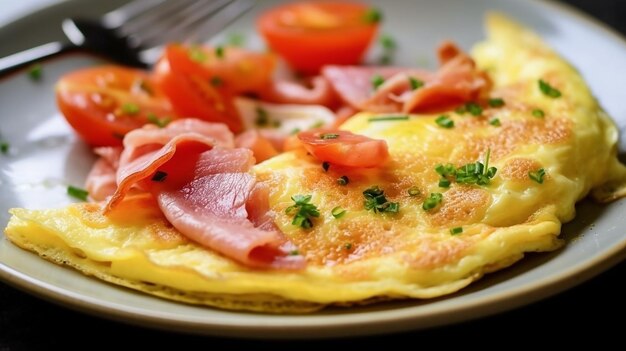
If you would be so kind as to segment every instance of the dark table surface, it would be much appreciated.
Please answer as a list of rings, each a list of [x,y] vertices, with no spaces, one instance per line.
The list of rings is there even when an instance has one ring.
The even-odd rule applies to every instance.
[[[126,340],[141,344],[143,349],[153,346],[160,347],[197,343],[205,348],[217,349],[294,348],[357,347],[367,346],[380,347],[396,341],[411,346],[411,350],[434,344],[444,347],[454,342],[474,347],[515,347],[523,344],[540,346],[546,342],[558,342],[583,343],[590,340],[601,347],[601,343],[611,340],[619,342],[617,349],[624,349],[626,325],[623,321],[626,314],[626,262],[622,263],[583,284],[558,295],[518,309],[493,316],[454,325],[426,330],[372,337],[301,342],[276,342],[214,338],[172,333],[131,326],[94,317],[60,307],[0,283],[0,350],[58,348],[85,348],[91,346],[97,349],[116,348],[123,346]],[[602,21],[626,36],[626,0],[563,0]],[[90,344],[77,342],[79,336],[91,340]],[[508,342],[495,342],[495,336]]]

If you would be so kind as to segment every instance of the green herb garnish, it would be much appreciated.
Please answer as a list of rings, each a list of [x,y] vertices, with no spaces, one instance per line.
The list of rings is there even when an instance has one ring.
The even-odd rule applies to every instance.
[[[460,184],[475,184],[483,186],[489,185],[491,180],[495,175],[497,171],[497,167],[489,167],[490,149],[488,149],[485,158],[485,163],[477,162],[467,164],[458,168],[456,168],[451,164],[444,165],[440,164],[435,167],[435,171],[442,177],[438,186],[446,188],[450,186],[451,178]]]
[[[261,107],[257,107],[256,110],[256,115],[257,117],[255,121],[255,124],[260,127],[264,127],[269,125],[269,117],[267,111]]]
[[[489,99],[488,103],[490,107],[495,107],[493,108],[501,107],[505,105],[505,101],[501,98],[491,98],[493,99]]]
[[[554,98],[558,98],[562,95],[560,91],[541,79],[540,79],[538,83],[540,89],[543,94],[549,97]]]
[[[544,118],[545,116],[545,112],[543,110],[539,109],[533,109],[532,114],[535,117],[540,118]]]
[[[331,215],[336,219],[340,218],[345,215],[345,214],[347,211],[339,206],[335,207],[331,210]]]
[[[441,115],[435,120],[436,124],[443,128],[445,128],[449,129],[454,127],[454,121],[447,115]]]
[[[312,218],[316,218],[320,215],[319,211],[316,206],[310,203],[312,196],[310,195],[295,195],[290,198],[296,203],[285,210],[285,213],[289,215],[294,214],[294,217],[291,224],[305,229],[310,229],[313,225]]]
[[[317,121],[308,128],[310,129],[314,129],[319,128],[323,126],[324,126],[325,122],[323,121],[319,120]]]
[[[532,171],[528,173],[530,179],[540,184],[542,184],[544,180],[544,176],[546,175],[544,168],[541,168],[535,171]]]
[[[346,243],[344,247],[345,249],[345,250],[349,251],[351,250],[353,245],[351,244],[353,243]]]
[[[156,171],[151,179],[153,181],[158,182],[162,182],[166,179],[168,174],[166,172],[160,171]]]
[[[296,256],[300,255],[299,251],[297,250],[291,250],[289,253],[290,256]]]
[[[424,86],[424,82],[413,77],[410,77],[408,78],[411,90],[416,90]]]
[[[140,111],[140,109],[138,105],[134,103],[126,103],[121,106],[121,108],[122,112],[127,115],[135,115],[139,113]]]
[[[83,201],[87,201],[88,194],[90,194],[85,190],[71,185],[67,187],[67,194],[75,198]]]
[[[200,63],[202,63],[206,61],[206,55],[203,49],[198,46],[192,46],[189,51],[189,58],[193,61]]]
[[[467,102],[465,106],[466,111],[468,111],[471,115],[475,116],[479,116],[482,114],[483,110],[481,106],[474,102]]]
[[[363,17],[364,21],[369,24],[374,24],[380,22],[382,19],[382,13],[379,9],[375,8],[369,8]]]
[[[232,46],[240,47],[244,45],[246,40],[246,37],[241,33],[230,33],[227,40],[228,44]]]
[[[320,139],[326,140],[335,139],[339,138],[339,134],[333,133],[324,133],[320,135]]]
[[[449,179],[445,178],[441,178],[439,181],[438,186],[442,188],[449,188],[451,184],[451,181]]]
[[[215,56],[220,59],[224,58],[224,54],[225,54],[224,48],[221,46],[217,46],[215,49]]]
[[[498,127],[501,126],[501,123],[499,119],[497,118],[492,118],[489,122],[490,125]]]
[[[34,81],[38,81],[41,80],[43,73],[43,67],[40,63],[36,63],[32,65],[31,65],[28,71],[28,75],[30,79]]]
[[[428,198],[426,198],[422,206],[423,210],[428,211],[432,210],[436,207],[442,202],[443,196],[441,193],[431,193]]]
[[[1,142],[0,143],[0,153],[5,154],[5,155],[8,154],[9,150],[10,147],[8,142],[3,142],[5,141]]]
[[[422,193],[421,192],[417,186],[411,186],[407,191],[409,196],[413,197],[418,196]]]
[[[463,228],[461,227],[455,227],[450,229],[450,234],[453,235],[457,235],[462,233],[463,232]]]
[[[386,116],[372,117],[368,119],[368,122],[372,122],[391,121],[400,121],[409,120],[409,116],[407,115],[398,115],[396,116]]]
[[[155,115],[156,114],[150,113],[147,117],[148,122],[152,123],[160,128],[164,128],[165,127],[171,122],[171,118],[170,117],[166,117],[160,118]]]
[[[347,185],[349,182],[349,178],[347,176],[343,175],[337,179],[337,184],[343,186]]]
[[[365,198],[364,204],[365,210],[372,210],[376,213],[382,212],[397,213],[399,210],[399,202],[389,202],[385,196],[384,191],[377,186],[372,186],[364,191],[363,194]]]
[[[371,78],[371,82],[374,90],[376,90],[383,84],[385,80],[384,79],[381,75],[377,74],[376,74]]]
[[[215,87],[219,87],[223,85],[224,82],[222,78],[218,76],[213,76],[210,80],[210,84]]]

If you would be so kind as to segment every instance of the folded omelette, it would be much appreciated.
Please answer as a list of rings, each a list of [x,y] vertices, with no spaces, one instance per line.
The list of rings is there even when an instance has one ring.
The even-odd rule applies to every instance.
[[[279,313],[299,313],[317,310],[329,305],[352,305],[390,299],[431,298],[453,293],[490,272],[502,269],[523,258],[525,253],[556,250],[564,244],[559,237],[561,224],[575,218],[575,203],[592,192],[599,201],[610,201],[622,195],[626,171],[617,159],[617,130],[576,70],[528,30],[502,16],[490,15],[487,20],[488,40],[476,46],[472,55],[479,68],[489,73],[493,86],[489,105],[483,107],[479,117],[472,116],[472,106],[442,114],[391,118],[361,113],[349,119],[340,129],[387,141],[390,160],[384,167],[350,173],[348,182],[336,181],[349,172],[339,167],[324,167],[302,148],[287,152],[254,166],[252,170],[257,180],[267,184],[274,225],[293,243],[307,264],[301,270],[258,269],[249,267],[191,241],[177,231],[162,214],[149,194],[127,196],[114,210],[103,216],[104,203],[81,203],[58,209],[40,210],[14,209],[5,234],[13,243],[58,264],[66,265],[99,279],[169,299],[221,308]],[[312,229],[293,225],[294,198],[315,204],[319,214]],[[441,122],[452,121],[455,128],[443,128]],[[368,200],[383,198],[369,207]]]

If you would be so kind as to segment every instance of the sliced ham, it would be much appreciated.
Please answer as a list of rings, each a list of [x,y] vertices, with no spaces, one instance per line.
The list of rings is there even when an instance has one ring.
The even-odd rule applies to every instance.
[[[336,97],[329,82],[322,75],[311,78],[308,86],[300,83],[286,80],[275,80],[265,89],[260,92],[260,97],[263,101],[284,104],[324,105],[322,106],[332,107],[336,101]]]
[[[122,149],[121,147],[100,147],[93,150],[100,157],[93,165],[85,181],[85,189],[88,191],[90,198],[96,201],[101,201],[114,194],[117,187],[116,174]]]
[[[118,187],[106,206],[105,213],[113,210],[133,187],[152,193],[166,217],[176,229],[192,240],[241,263],[253,268],[302,269],[306,263],[300,255],[290,256],[293,246],[273,225],[263,224],[256,226],[258,219],[269,215],[260,213],[268,208],[268,203],[256,203],[269,200],[258,195],[252,196],[257,185],[254,177],[249,171],[255,161],[251,150],[240,148],[226,148],[221,145],[234,143],[228,137],[219,142],[209,135],[215,131],[208,122],[193,122],[194,129],[203,133],[190,132],[183,124],[164,129],[146,128],[129,133],[124,141],[125,149],[120,158],[120,165],[117,173]],[[248,208],[255,208],[254,216],[249,218]],[[216,127],[219,132],[225,131]],[[173,129],[181,132],[176,134]]]
[[[349,106],[359,111],[365,111],[377,113],[433,113],[447,110],[455,106],[466,102],[479,100],[486,96],[491,86],[490,82],[486,74],[478,70],[473,60],[452,43],[446,41],[439,49],[439,57],[441,66],[437,72],[391,67],[333,66],[327,66],[322,69],[322,74],[329,82],[340,98]],[[385,80],[379,87],[374,88],[372,80],[375,75],[379,75]],[[411,79],[416,79],[423,82],[424,86],[414,89],[411,85]]]

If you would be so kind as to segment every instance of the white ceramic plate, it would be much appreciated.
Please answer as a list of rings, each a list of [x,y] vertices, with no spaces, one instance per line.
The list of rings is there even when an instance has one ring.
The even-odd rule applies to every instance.
[[[70,269],[57,266],[17,248],[4,239],[0,240],[0,279],[44,297],[90,313],[148,326],[226,336],[271,337],[315,337],[371,334],[435,326],[503,311],[561,291],[598,273],[623,258],[626,245],[624,200],[605,207],[584,203],[579,206],[577,220],[563,227],[563,234],[570,243],[562,250],[550,254],[532,255],[510,269],[489,276],[457,294],[436,300],[395,302],[360,308],[330,309],[312,315],[286,316],[224,311],[170,302],[91,279]],[[508,0],[477,0],[469,2],[460,0],[382,1],[376,5],[383,8],[386,20],[382,32],[392,34],[399,42],[398,63],[408,65],[434,63],[434,48],[441,39],[454,39],[467,49],[482,38],[482,17],[487,10],[502,10],[538,31],[546,40],[579,68],[604,106],[621,127],[626,125],[626,106],[623,102],[623,83],[626,79],[626,43],[613,34],[572,11],[545,2]],[[97,61],[83,56],[69,56],[45,63],[43,82],[33,83],[22,73],[0,81],[0,135],[11,144],[11,155],[0,157],[0,226],[4,228],[8,219],[7,210],[12,207],[40,208],[65,205],[71,201],[65,194],[67,184],[81,185],[93,159],[88,148],[77,140],[56,110],[53,95],[53,84],[60,75],[78,67],[92,65]],[[34,37],[51,38],[60,37],[58,26],[60,18],[72,13],[97,13],[114,5],[100,1],[70,1],[43,10],[18,22],[0,29],[1,54],[34,43]],[[225,33],[237,32],[246,34],[252,47],[262,47],[252,28],[253,12],[226,29]]]

